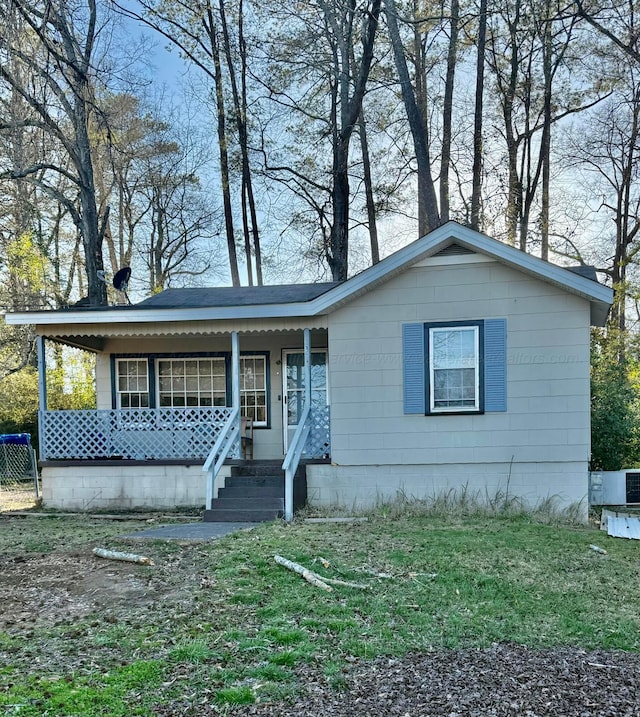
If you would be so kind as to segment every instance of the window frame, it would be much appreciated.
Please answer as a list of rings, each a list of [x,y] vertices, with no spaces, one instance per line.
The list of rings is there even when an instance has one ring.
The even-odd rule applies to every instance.
[[[246,416],[247,414],[243,412],[243,394],[247,395],[260,392],[264,393],[265,399],[264,407],[265,411],[265,421],[253,421],[253,428],[270,428],[270,408],[269,404],[270,386],[270,382],[269,375],[270,373],[268,352],[262,352],[256,351],[254,352],[241,352],[239,357],[240,369],[240,407],[241,415]],[[250,360],[262,359],[264,366],[264,387],[261,389],[242,389],[243,365],[243,360]]]
[[[143,361],[147,363],[148,394],[148,408],[159,408],[159,361],[176,359],[180,360],[223,359],[225,366],[225,407],[231,407],[232,403],[232,352],[180,352],[168,353],[133,354],[121,353],[110,355],[112,408],[119,409],[118,372],[118,361]],[[260,429],[271,428],[271,386],[270,351],[240,351],[240,362],[245,358],[260,357],[264,359],[265,373],[265,405],[266,421],[254,423],[254,427]],[[186,408],[209,408],[206,406],[176,406],[175,409]]]
[[[484,320],[466,320],[465,321],[435,322],[424,323],[425,393],[425,415],[484,415]],[[475,336],[476,359],[475,366],[475,379],[476,399],[473,406],[438,407],[434,405],[434,398],[433,394],[434,378],[432,336],[433,331],[454,330],[464,330],[473,328]]]
[[[228,400],[227,369],[227,363],[224,356],[158,356],[154,358],[155,378],[155,402],[158,408],[205,408],[226,407]],[[188,393],[194,393],[187,388],[187,375],[186,370],[183,376],[185,385],[183,391],[185,401],[184,405],[174,405],[173,398],[180,395],[173,385],[170,391],[161,390],[161,376],[160,366],[161,362],[173,363],[184,362],[185,364],[189,361],[199,363],[205,361],[212,363],[212,370],[214,363],[222,363],[223,367],[224,389],[224,404],[213,403],[216,393],[220,394],[220,390],[216,391],[212,388],[209,392],[212,398],[212,404],[204,404],[200,402],[204,391],[200,391],[200,370],[196,375],[198,385],[196,392],[198,403],[193,405],[188,403]],[[163,405],[161,399],[165,395],[169,395],[173,402],[169,405]],[[172,369],[169,379],[178,378],[178,374],[174,374]],[[209,377],[214,378],[213,371]]]
[[[136,356],[123,356],[114,359],[114,369],[112,373],[113,401],[114,408],[122,410],[137,410],[150,408],[152,399],[151,382],[152,376],[150,370],[149,363],[146,357]],[[120,365],[127,363],[136,363],[143,364],[146,368],[146,391],[120,391],[120,380],[122,377],[120,373]],[[122,406],[122,395],[128,395],[130,396],[134,394],[141,396],[146,394],[147,398],[147,405],[127,406]],[[124,377],[129,377],[128,373]],[[135,377],[139,380],[139,375]]]

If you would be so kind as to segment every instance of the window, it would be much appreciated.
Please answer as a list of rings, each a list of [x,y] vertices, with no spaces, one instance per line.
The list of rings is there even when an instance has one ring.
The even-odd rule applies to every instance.
[[[149,394],[148,363],[147,359],[117,359],[116,395],[118,408],[144,408],[149,407]]]
[[[170,408],[231,407],[232,401],[230,354],[211,356],[148,356],[144,358],[114,358],[115,392],[114,404],[116,408],[130,408],[147,407]],[[268,404],[268,354],[240,355],[240,415],[252,418],[256,426],[268,426],[269,413]]]
[[[462,327],[428,327],[429,384],[430,412],[465,411],[478,411],[480,407],[479,382],[479,326],[466,326]]]
[[[157,360],[158,385],[158,407],[192,407],[227,406],[226,374],[225,359],[221,357],[209,358],[161,359]]]
[[[446,414],[495,412],[506,411],[506,319],[486,319],[460,322],[416,323],[403,325],[403,401],[405,414]]]
[[[241,415],[253,419],[255,425],[267,425],[267,419],[266,356],[261,355],[253,356],[240,356],[240,395]]]

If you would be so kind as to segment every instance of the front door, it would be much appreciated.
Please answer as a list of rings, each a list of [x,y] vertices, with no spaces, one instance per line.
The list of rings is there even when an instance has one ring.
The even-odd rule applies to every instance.
[[[305,378],[304,361],[304,351],[283,351],[283,402],[284,448],[285,454],[297,427],[304,405]],[[314,349],[311,353],[311,393],[312,405],[326,406],[328,402],[327,361],[327,351],[323,349]]]

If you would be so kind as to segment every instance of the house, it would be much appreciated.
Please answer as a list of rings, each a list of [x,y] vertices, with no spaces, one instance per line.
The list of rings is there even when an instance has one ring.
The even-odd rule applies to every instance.
[[[167,290],[136,305],[7,314],[7,323],[36,325],[41,367],[45,341],[56,341],[96,353],[97,411],[47,411],[44,374],[40,381],[40,454],[45,504],[63,509],[169,507],[206,504],[208,519],[215,519],[222,500],[235,517],[259,516],[248,511],[275,506],[288,516],[305,497],[312,506],[367,506],[399,496],[429,497],[461,487],[490,496],[503,491],[533,504],[552,495],[563,505],[586,501],[590,444],[589,328],[604,325],[613,294],[583,267],[575,272],[543,261],[451,221],[345,282],[286,286]],[[248,424],[252,426],[252,456],[243,462],[240,430]]]

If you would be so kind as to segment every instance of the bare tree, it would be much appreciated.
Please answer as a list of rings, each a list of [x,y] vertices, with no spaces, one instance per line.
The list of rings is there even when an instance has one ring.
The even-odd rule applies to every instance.
[[[96,205],[93,165],[89,135],[89,119],[92,111],[97,74],[94,59],[100,26],[95,0],[52,1],[2,0],[0,4],[0,20],[4,30],[0,43],[5,62],[0,63],[0,81],[22,98],[31,111],[21,119],[0,118],[0,130],[9,131],[19,125],[39,128],[50,136],[69,160],[69,169],[53,153],[28,166],[6,168],[1,176],[17,180],[25,179],[64,205],[82,236],[89,303],[93,305],[107,304],[106,289],[98,274],[103,270],[102,246],[104,226]],[[49,178],[49,173],[62,174],[76,189],[78,202],[67,193],[62,193]],[[35,38],[35,44],[29,44],[27,37]]]

